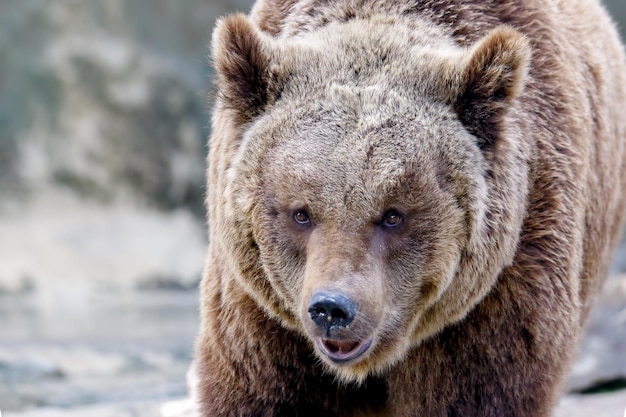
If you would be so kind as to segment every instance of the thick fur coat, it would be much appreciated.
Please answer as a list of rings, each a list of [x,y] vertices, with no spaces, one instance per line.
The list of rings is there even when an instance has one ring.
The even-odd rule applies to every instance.
[[[212,44],[218,91],[210,142],[208,193],[210,244],[201,292],[202,324],[196,347],[202,416],[260,416],[549,417],[592,301],[601,284],[623,223],[626,70],[623,51],[612,22],[596,0],[258,0],[250,16],[236,15],[219,21]]]

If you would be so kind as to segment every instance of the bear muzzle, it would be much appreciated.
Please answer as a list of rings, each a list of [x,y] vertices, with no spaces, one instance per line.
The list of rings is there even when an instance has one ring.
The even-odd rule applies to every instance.
[[[360,357],[369,349],[372,343],[372,338],[364,340],[360,338],[354,338],[350,328],[357,315],[359,305],[342,293],[321,291],[315,293],[311,298],[308,309],[309,318],[315,326],[316,333],[325,335],[316,337],[317,346],[322,353],[335,363],[343,363],[351,361]]]

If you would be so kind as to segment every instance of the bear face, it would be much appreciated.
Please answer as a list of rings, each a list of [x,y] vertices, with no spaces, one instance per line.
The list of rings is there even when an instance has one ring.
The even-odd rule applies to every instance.
[[[497,28],[468,49],[455,46],[446,34],[422,21],[393,22],[393,34],[384,18],[367,22],[332,24],[308,38],[306,34],[283,42],[258,32],[242,15],[221,21],[214,38],[215,61],[218,72],[218,121],[236,132],[226,146],[233,150],[233,161],[227,161],[223,210],[216,214],[229,234],[223,239],[240,283],[259,304],[288,327],[307,337],[321,360],[344,380],[360,380],[399,361],[409,349],[449,324],[462,319],[493,286],[500,271],[512,261],[523,220],[527,182],[519,133],[507,121],[522,89],[531,50],[524,37],[508,27]]]
[[[261,132],[275,138],[275,146],[262,162],[262,203],[253,210],[254,236],[259,245],[261,261],[274,290],[280,293],[290,310],[295,312],[307,335],[313,339],[323,358],[337,366],[359,368],[358,364],[387,363],[404,352],[412,341],[411,336],[422,315],[452,282],[463,249],[470,240],[468,222],[472,221],[466,214],[472,207],[468,194],[480,194],[481,183],[455,183],[453,176],[463,173],[472,178],[480,178],[482,158],[467,134],[453,147],[440,146],[432,137],[444,135],[454,141],[457,131],[440,129],[433,133],[427,120],[421,120],[407,107],[402,109],[395,103],[387,104],[379,97],[372,106],[377,115],[370,117],[356,111],[354,120],[337,120],[331,132],[327,128],[327,118],[316,127],[315,114],[297,118],[294,126],[282,125],[279,131]],[[355,305],[356,314],[348,325],[325,326],[315,322],[314,299],[324,294],[331,298],[344,297]],[[443,161],[462,160],[454,153],[463,146],[466,152],[462,167],[452,168]],[[306,131],[304,142],[315,136],[317,152],[313,152],[296,137]],[[392,122],[398,118],[411,121],[410,128]],[[321,310],[329,321],[333,317]],[[337,127],[349,123],[345,130]]]

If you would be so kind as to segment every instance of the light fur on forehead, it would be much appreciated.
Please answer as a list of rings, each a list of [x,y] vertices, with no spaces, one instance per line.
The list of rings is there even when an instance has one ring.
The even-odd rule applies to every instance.
[[[401,105],[408,105],[408,100],[393,90],[383,91],[379,85],[374,85],[363,87],[333,83],[329,88],[329,96],[337,102],[341,107],[348,108],[356,113],[362,111],[374,113],[384,105],[392,107],[397,107]]]

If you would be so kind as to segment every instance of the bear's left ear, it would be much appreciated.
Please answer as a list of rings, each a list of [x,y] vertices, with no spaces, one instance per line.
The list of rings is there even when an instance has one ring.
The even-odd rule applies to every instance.
[[[524,35],[509,27],[503,26],[491,31],[481,39],[469,50],[464,62],[460,82],[460,89],[455,100],[454,107],[461,121],[469,132],[479,139],[479,145],[482,149],[493,144],[497,137],[500,123],[512,101],[521,94],[530,59],[530,45]]]
[[[236,123],[246,123],[257,117],[272,100],[275,81],[271,73],[271,47],[269,40],[256,29],[243,14],[236,14],[218,21],[213,37],[212,48],[213,59],[217,75],[218,99],[223,106],[233,112]]]

